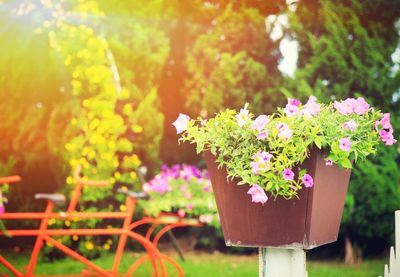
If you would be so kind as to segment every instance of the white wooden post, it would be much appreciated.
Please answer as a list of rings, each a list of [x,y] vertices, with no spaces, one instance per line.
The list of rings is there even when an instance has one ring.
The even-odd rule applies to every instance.
[[[307,277],[306,264],[306,255],[304,250],[300,249],[290,249],[268,248],[259,248],[259,277]]]
[[[386,263],[385,265],[384,272],[384,277],[396,277],[400,276],[400,210],[399,210],[395,212],[395,250],[392,246],[390,249],[390,254],[389,267]]]

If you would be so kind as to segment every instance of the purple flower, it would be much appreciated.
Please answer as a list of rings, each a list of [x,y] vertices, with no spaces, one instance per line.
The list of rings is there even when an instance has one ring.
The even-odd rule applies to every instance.
[[[269,121],[270,120],[268,116],[266,115],[259,115],[252,124],[251,127],[251,129],[254,129],[260,132],[264,129],[266,125]]]
[[[268,198],[264,191],[259,185],[255,184],[251,186],[252,187],[248,190],[247,194],[250,194],[252,197],[252,202],[255,203],[260,203],[265,204],[263,203],[267,202]]]
[[[267,139],[269,134],[268,130],[267,130],[260,132],[257,136],[257,140],[262,140]]]
[[[340,138],[340,142],[339,146],[341,150],[342,149],[344,151],[350,151],[351,145],[351,141],[347,138],[342,138],[341,140]]]
[[[325,165],[328,166],[332,166],[333,165],[333,161],[331,159],[327,159],[325,162]]]
[[[209,183],[207,184],[203,187],[203,191],[206,192],[211,192],[212,190],[212,188],[210,184]]]
[[[346,122],[343,124],[343,128],[348,130],[353,131],[357,128],[358,124],[353,120],[349,120],[351,121]]]
[[[295,176],[294,172],[290,169],[285,169],[282,174],[285,180],[292,181],[294,178],[294,174]]]
[[[308,174],[305,174],[302,178],[302,180],[305,186],[306,187],[308,188],[313,186],[314,184],[313,178]]]
[[[239,126],[241,127],[246,123],[249,118],[249,112],[246,108],[246,107],[242,109],[241,108],[239,114],[235,115],[235,117]]]
[[[194,205],[192,203],[188,203],[190,204],[187,204],[187,208],[189,211],[193,210]]]
[[[283,139],[286,140],[290,138],[293,134],[293,131],[284,123],[278,123],[276,127],[279,130],[278,137]]]
[[[1,214],[5,213],[5,209],[3,205],[4,204],[0,204],[0,214]]]
[[[177,131],[177,134],[179,134],[187,130],[188,126],[188,123],[190,119],[190,117],[184,114],[180,113],[179,114],[179,115],[175,122],[174,121],[172,125],[174,125]]]

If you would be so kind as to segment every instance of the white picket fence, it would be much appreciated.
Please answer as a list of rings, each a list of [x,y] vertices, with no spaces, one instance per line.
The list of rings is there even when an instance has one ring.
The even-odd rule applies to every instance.
[[[399,210],[395,212],[395,250],[392,246],[390,249],[390,256],[389,265],[385,264],[384,273],[384,277],[399,277],[400,275],[400,210]]]

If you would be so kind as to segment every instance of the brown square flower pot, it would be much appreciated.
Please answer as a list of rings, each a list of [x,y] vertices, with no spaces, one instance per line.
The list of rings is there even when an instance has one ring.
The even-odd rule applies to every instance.
[[[235,181],[228,180],[225,168],[218,169],[213,155],[209,152],[205,152],[205,157],[215,195],[226,246],[268,247],[312,249],[321,245],[336,241],[339,229],[351,171],[334,166],[326,166],[323,155],[319,151],[313,150],[309,158],[305,160],[301,167],[306,169],[314,180],[314,186],[310,188],[303,188],[299,193],[299,199],[286,200],[280,197],[275,200],[268,194],[269,200],[263,205],[251,202],[251,196],[247,194],[249,186],[245,185],[238,186]]]

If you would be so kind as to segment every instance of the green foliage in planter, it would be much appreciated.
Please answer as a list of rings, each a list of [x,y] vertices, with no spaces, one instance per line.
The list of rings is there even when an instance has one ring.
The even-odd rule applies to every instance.
[[[275,197],[280,196],[289,199],[297,196],[299,188],[313,186],[313,180],[304,170],[300,170],[295,178],[295,170],[305,159],[308,155],[310,147],[314,145],[318,148],[327,150],[326,158],[327,166],[335,164],[345,168],[352,168],[351,160],[364,160],[367,155],[376,153],[376,148],[381,138],[389,145],[394,144],[389,114],[382,115],[379,111],[372,109],[362,98],[346,100],[327,105],[317,103],[315,97],[311,97],[305,105],[301,105],[298,100],[290,99],[285,109],[278,109],[277,113],[270,116],[260,115],[253,122],[253,115],[247,110],[247,106],[238,113],[233,110],[227,110],[218,114],[207,121],[200,119],[196,122],[181,114],[174,124],[177,128],[178,133],[182,133],[181,140],[196,143],[198,153],[209,150],[215,155],[220,166],[226,166],[229,178],[241,178],[239,185],[243,184],[256,185],[269,192]],[[391,138],[388,142],[383,135],[383,128],[387,128],[391,134]]]

